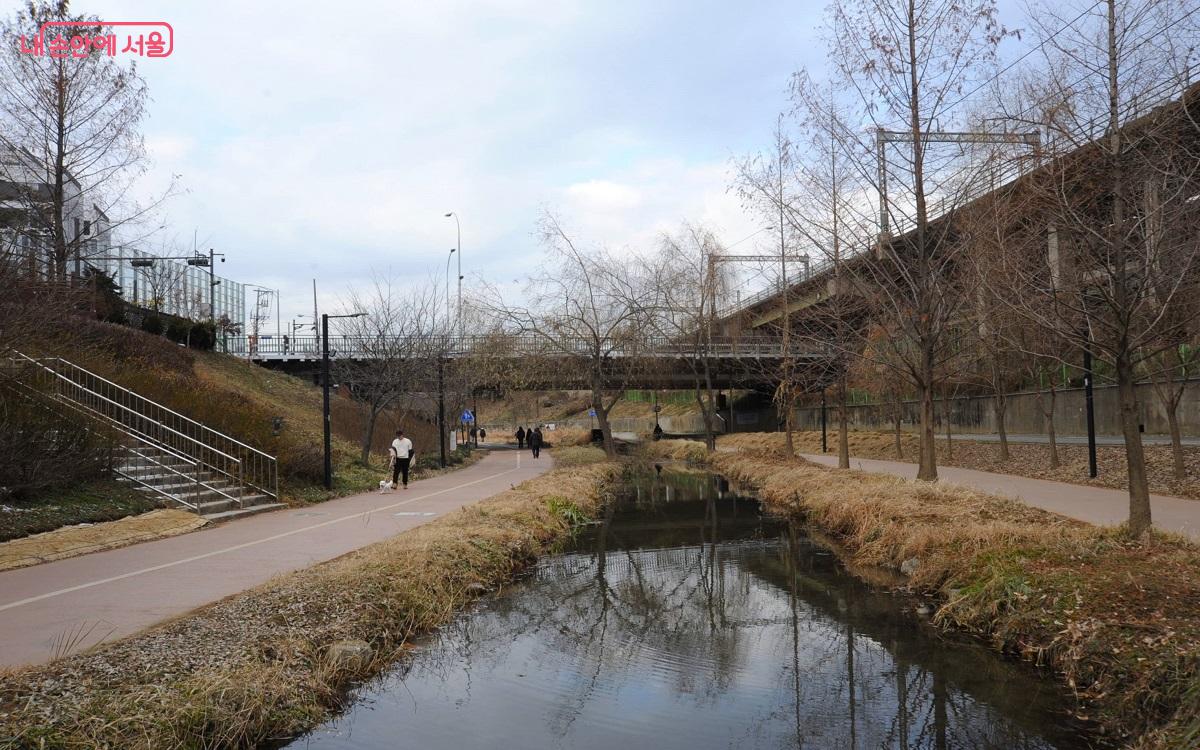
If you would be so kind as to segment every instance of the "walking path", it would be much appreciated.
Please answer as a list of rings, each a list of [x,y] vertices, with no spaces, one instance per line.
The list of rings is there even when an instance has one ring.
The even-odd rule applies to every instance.
[[[179,536],[0,573],[0,668],[41,663],[64,653],[78,651],[105,641],[125,637],[154,624],[261,584],[274,576],[330,560],[429,521],[448,512],[479,501],[544,472],[553,465],[548,456],[535,460],[524,452],[493,452],[468,468],[412,483],[407,491],[364,493],[304,508],[264,514]]]
[[[1018,499],[1030,505],[1098,525],[1113,525],[1122,523],[1128,518],[1129,500],[1127,491],[1036,479],[948,466],[938,466],[939,481],[963,485],[986,492]],[[1200,540],[1200,501],[1161,495],[1151,495],[1152,515],[1155,526],[1163,530],[1184,534]],[[916,478],[917,464],[851,457],[851,467],[868,472],[889,474],[910,478]],[[837,456],[825,454],[801,454],[804,459],[828,466],[837,466]]]

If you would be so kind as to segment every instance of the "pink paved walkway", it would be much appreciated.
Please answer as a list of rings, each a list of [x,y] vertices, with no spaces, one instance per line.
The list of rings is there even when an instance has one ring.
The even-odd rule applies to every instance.
[[[479,501],[544,472],[553,464],[547,455],[536,461],[525,452],[497,451],[468,468],[413,483],[408,491],[360,494],[301,509],[277,511],[175,537],[0,573],[0,667],[40,663],[53,659],[62,640],[76,641],[74,652],[104,641],[124,637],[154,624],[266,582],[270,577],[326,561],[407,530],[458,508]]]
[[[946,466],[938,466],[939,481],[958,484],[991,493],[1015,498],[1031,505],[1098,525],[1114,525],[1124,522],[1128,516],[1128,495],[1126,491],[1064,483]],[[1152,517],[1156,527],[1200,539],[1200,501],[1161,495],[1151,495]],[[869,472],[891,474],[915,479],[917,464],[851,457],[851,468]],[[821,454],[801,454],[808,460],[825,465],[837,466],[837,455]]]

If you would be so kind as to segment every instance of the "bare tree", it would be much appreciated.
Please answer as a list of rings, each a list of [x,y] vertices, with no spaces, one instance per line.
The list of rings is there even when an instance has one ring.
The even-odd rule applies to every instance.
[[[1036,191],[1047,242],[1035,257],[1005,267],[1005,279],[1019,289],[1045,290],[1052,304],[1035,306],[1020,293],[1006,298],[1030,324],[1052,330],[1075,350],[1089,349],[1115,369],[1128,476],[1130,532],[1137,537],[1151,528],[1151,513],[1136,382],[1142,364],[1193,335],[1196,326],[1200,248],[1193,239],[1200,222],[1200,135],[1196,98],[1188,77],[1195,49],[1168,59],[1173,48],[1162,40],[1184,29],[1195,10],[1192,4],[1170,0],[1135,2],[1109,0],[1084,6],[1061,4],[1041,9],[1032,17],[1052,78],[1026,77],[1024,87],[1030,106],[1008,114],[1013,120],[1039,122],[1048,134],[1047,163],[1027,186]]]
[[[845,116],[830,86],[815,83],[805,70],[792,77],[792,100],[803,138],[798,139],[795,156],[791,161],[794,198],[783,215],[791,228],[815,254],[828,279],[820,293],[820,303],[806,314],[799,335],[832,354],[828,377],[834,381],[837,419],[839,468],[849,468],[848,418],[849,374],[854,362],[867,349],[863,279],[857,278],[847,260],[870,243],[871,218],[863,209],[861,184],[852,153],[844,145],[852,140]]]
[[[712,326],[716,301],[721,298],[722,278],[716,260],[722,249],[712,231],[700,225],[685,223],[676,235],[664,234],[659,253],[654,263],[654,285],[660,294],[655,301],[660,307],[647,315],[652,330],[658,337],[679,347],[680,359],[685,362],[692,375],[694,396],[703,418],[707,448],[715,451],[716,417],[717,404],[713,381]]]
[[[546,267],[527,281],[524,305],[505,305],[497,292],[491,311],[509,333],[525,338],[536,351],[528,354],[558,363],[559,377],[575,365],[591,393],[591,403],[602,432],[606,452],[616,457],[609,414],[622,395],[629,374],[643,348],[648,312],[660,307],[652,297],[656,289],[645,279],[645,264],[616,257],[603,248],[584,248],[570,235],[553,213],[545,212],[538,228],[550,256]]]
[[[806,388],[805,376],[809,374],[791,355],[792,348],[793,322],[789,295],[798,256],[795,232],[789,234],[792,224],[787,217],[792,208],[789,184],[794,161],[794,146],[784,127],[784,119],[782,115],[777,120],[770,153],[754,155],[741,160],[736,166],[737,173],[735,187],[746,207],[773,223],[778,237],[778,261],[776,267],[780,297],[778,311],[774,313],[772,326],[780,335],[782,355],[780,359],[773,398],[785,429],[785,449],[788,455],[794,454],[794,412],[797,399]],[[789,273],[789,259],[794,263]]]
[[[1154,391],[1167,417],[1172,449],[1174,479],[1181,482],[1187,479],[1178,411],[1190,377],[1200,370],[1200,345],[1193,339],[1172,342],[1151,358],[1147,362]]]
[[[957,2],[950,0],[843,0],[834,4],[829,32],[832,60],[838,71],[839,87],[854,93],[862,117],[878,134],[880,149],[862,138],[845,144],[855,156],[860,178],[880,191],[883,223],[876,253],[864,257],[861,273],[870,278],[872,307],[892,335],[889,360],[900,364],[899,373],[907,378],[919,395],[921,428],[918,478],[937,479],[934,431],[934,400],[940,374],[954,349],[949,335],[971,293],[959,263],[962,246],[945,217],[963,203],[972,176],[964,172],[954,149],[939,151],[933,147],[933,134],[962,120],[961,93],[990,69],[998,42],[1006,33],[997,22],[993,0]],[[904,233],[890,236],[893,215],[901,217]],[[904,147],[887,149],[886,133],[893,133]],[[936,196],[943,200],[939,212],[930,202]],[[882,158],[878,164],[870,157],[873,152]]]
[[[145,169],[146,157],[140,128],[148,98],[146,85],[133,64],[126,67],[99,49],[83,57],[24,54],[14,40],[0,47],[0,183],[6,183],[12,199],[21,204],[23,218],[18,230],[47,256],[48,278],[63,280],[85,257],[101,249],[96,244],[97,235],[137,221],[174,191],[171,187],[148,205],[138,206],[130,197],[130,188]],[[0,35],[9,40],[35,36],[45,22],[98,22],[97,18],[71,14],[67,0],[48,2],[29,0],[15,15],[0,23]],[[99,33],[99,27],[80,26],[79,33],[89,36]]]
[[[353,338],[362,356],[354,359],[342,358],[336,361],[336,378],[347,386],[355,403],[362,413],[361,462],[369,464],[377,422],[381,414],[391,410],[402,420],[412,402],[404,397],[427,389],[435,377],[438,357],[443,356],[443,341],[448,330],[436,280],[405,288],[398,280],[373,271],[370,285],[362,289],[350,289],[342,304],[346,310],[366,313],[364,317],[344,319],[341,328],[344,334]]]

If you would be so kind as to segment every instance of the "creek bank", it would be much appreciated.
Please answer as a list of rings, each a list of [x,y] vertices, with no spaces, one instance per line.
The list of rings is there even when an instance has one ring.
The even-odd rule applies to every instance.
[[[568,535],[573,519],[593,515],[620,469],[617,464],[601,463],[554,470],[493,497],[329,563],[302,570],[130,638],[42,666],[5,673],[0,688],[0,748],[86,748],[246,747],[297,734],[323,721],[343,703],[348,687],[381,671],[397,659],[411,639],[451,619],[460,607],[514,576]]]
[[[1079,697],[1078,715],[1096,723],[1103,740],[1141,750],[1200,747],[1200,548],[1179,537],[1156,533],[1147,542],[1130,540],[1122,529],[1095,527],[1002,498],[963,488],[823,467],[770,452],[721,452],[705,457],[706,464],[732,481],[754,487],[763,501],[780,512],[796,515],[835,537],[853,563],[909,570],[908,587],[936,601],[933,621],[940,626],[972,632],[1003,651],[1051,668]],[[696,457],[696,449],[675,440],[648,446],[653,455],[676,458]]]

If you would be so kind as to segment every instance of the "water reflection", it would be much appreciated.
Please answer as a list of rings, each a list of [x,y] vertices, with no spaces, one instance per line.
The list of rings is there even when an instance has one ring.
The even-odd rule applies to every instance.
[[[530,578],[443,629],[410,663],[364,691],[355,707],[344,717],[293,744],[300,748],[783,748],[1086,748],[1061,717],[1059,697],[1050,685],[978,647],[944,642],[902,609],[896,597],[873,590],[845,573],[832,556],[794,527],[762,515],[755,501],[734,496],[712,476],[665,474],[638,482],[564,553],[543,560]]]

